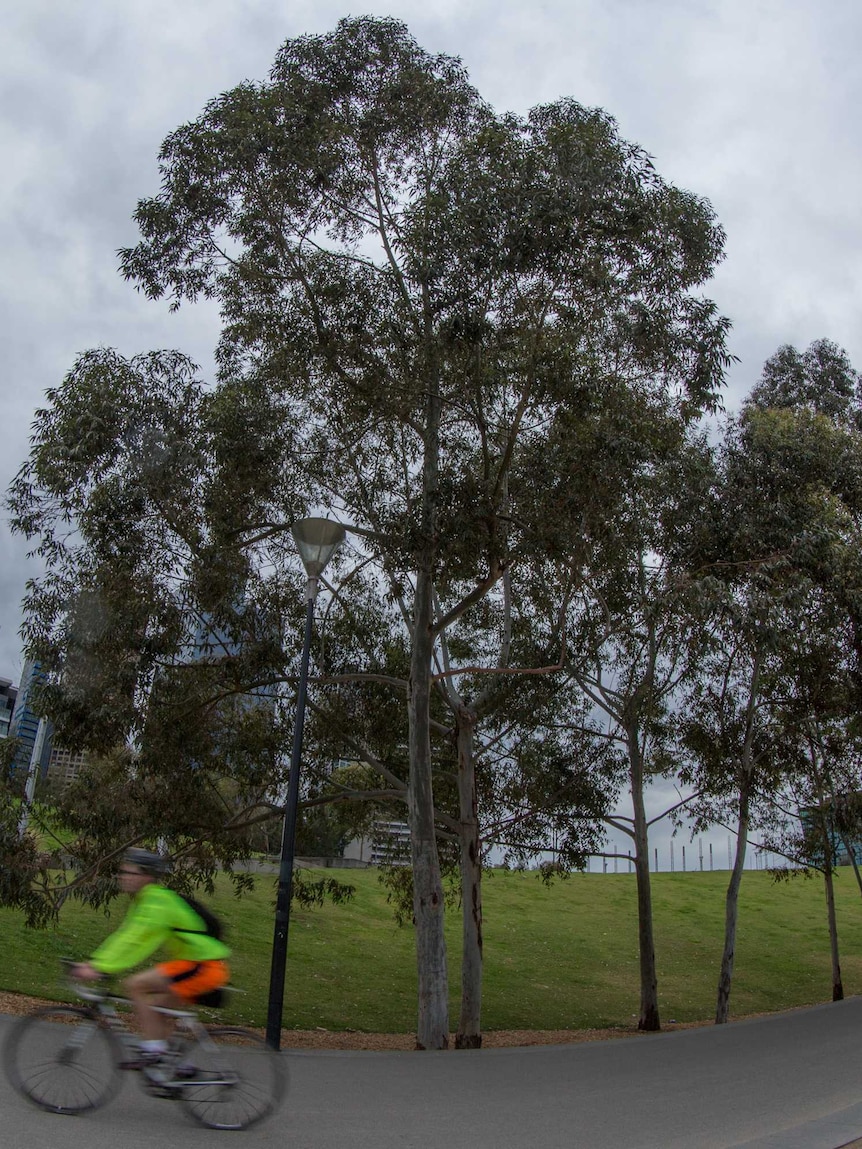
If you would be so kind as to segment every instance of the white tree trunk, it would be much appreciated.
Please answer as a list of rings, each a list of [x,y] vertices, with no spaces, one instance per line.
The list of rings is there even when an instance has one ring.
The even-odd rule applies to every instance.
[[[465,708],[460,708],[457,717],[458,781],[460,817],[460,869],[462,896],[462,948],[460,1017],[455,1042],[456,1048],[481,1048],[481,1012],[483,957],[481,884],[481,864],[476,792],[473,735],[476,716]]]
[[[736,850],[734,864],[726,895],[724,945],[719,974],[715,1023],[720,1025],[729,1021],[729,1001],[732,983],[738,915],[738,896],[744,870],[749,822],[749,792],[750,780],[746,777],[740,790]]]
[[[420,536],[412,628],[412,640],[408,706],[409,732],[409,769],[408,800],[414,887],[414,915],[417,959],[418,997],[417,1049],[446,1049],[449,1037],[447,956],[444,932],[444,901],[435,829],[430,728],[431,669],[434,643],[433,630],[433,573],[436,544],[436,506],[438,491],[439,433],[440,408],[439,383],[430,370],[427,395]]]
[[[429,697],[430,685],[430,640],[414,642],[408,709],[410,762],[408,801],[414,888],[414,914],[417,960],[418,996],[417,1047],[423,1049],[443,1049],[448,1047],[448,979],[444,924],[443,892],[435,830],[431,761]],[[417,587],[417,605],[423,592]]]

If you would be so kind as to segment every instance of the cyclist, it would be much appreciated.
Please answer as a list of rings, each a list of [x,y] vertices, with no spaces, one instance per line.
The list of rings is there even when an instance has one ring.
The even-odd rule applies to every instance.
[[[142,1035],[141,1048],[142,1064],[156,1062],[167,1049],[174,1022],[153,1007],[183,1009],[220,989],[230,979],[226,959],[230,953],[229,947],[207,931],[207,924],[187,901],[161,883],[160,878],[169,871],[169,860],[162,855],[134,847],[126,852],[119,871],[120,890],[133,896],[131,905],[120,927],[104,941],[88,960],[73,967],[72,975],[81,981],[124,972],[141,963],[162,946],[169,961],[133,974],[125,980],[124,987],[132,1002]]]

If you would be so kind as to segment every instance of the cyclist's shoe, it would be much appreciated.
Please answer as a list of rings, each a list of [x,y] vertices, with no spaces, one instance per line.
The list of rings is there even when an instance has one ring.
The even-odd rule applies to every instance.
[[[183,1063],[175,1067],[173,1077],[175,1081],[186,1081],[194,1079],[198,1075],[199,1071],[192,1063]]]
[[[173,1075],[170,1066],[164,1062],[156,1060],[151,1062],[143,1067],[142,1072],[144,1077],[151,1086],[162,1087],[166,1086],[171,1080]]]

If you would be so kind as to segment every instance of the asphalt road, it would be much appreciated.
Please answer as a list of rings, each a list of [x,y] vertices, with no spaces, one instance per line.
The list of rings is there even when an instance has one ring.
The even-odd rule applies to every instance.
[[[120,1096],[105,1109],[73,1119],[44,1114],[17,1097],[0,1076],[0,1149],[159,1149],[212,1147],[213,1138],[242,1137],[246,1149],[459,1149],[718,1149],[837,1149],[862,1135],[862,997],[848,1001],[731,1025],[579,1045],[439,1053],[286,1052],[291,1074],[290,1094],[279,1114],[244,1134],[217,1134],[195,1126],[176,1105],[145,1096],[130,1073]],[[0,1040],[12,1019],[0,1018]]]

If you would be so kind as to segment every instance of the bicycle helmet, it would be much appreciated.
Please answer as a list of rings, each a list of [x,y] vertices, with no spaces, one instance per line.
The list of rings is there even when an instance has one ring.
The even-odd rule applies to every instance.
[[[164,855],[135,847],[127,850],[124,855],[123,861],[140,869],[148,874],[161,875],[170,871],[170,859]]]

